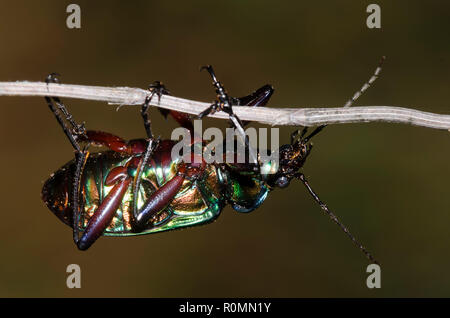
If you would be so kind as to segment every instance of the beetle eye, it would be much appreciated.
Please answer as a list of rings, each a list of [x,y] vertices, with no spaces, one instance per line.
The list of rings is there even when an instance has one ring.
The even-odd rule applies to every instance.
[[[290,181],[286,176],[282,176],[278,178],[275,183],[278,187],[283,188],[287,187],[290,183]]]

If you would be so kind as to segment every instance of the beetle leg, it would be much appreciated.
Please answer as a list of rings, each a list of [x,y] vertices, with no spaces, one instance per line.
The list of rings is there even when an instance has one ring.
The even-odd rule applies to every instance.
[[[164,209],[172,200],[181,188],[185,179],[185,175],[178,174],[168,181],[161,187],[153,193],[147,200],[142,208],[138,211],[134,217],[133,227],[136,232],[140,232],[144,228],[148,221],[160,211]]]
[[[74,241],[78,246],[79,238],[79,222],[81,211],[79,204],[80,200],[79,196],[81,188],[81,178],[84,167],[87,159],[90,153],[85,149],[75,154],[76,162],[75,166],[76,168],[74,176],[73,187],[72,199],[73,223],[72,225],[73,229],[73,237]]]
[[[193,134],[194,127],[193,126],[192,119],[190,115],[186,113],[174,111],[175,110],[170,110],[168,113],[177,121],[180,126],[187,129]],[[158,109],[162,110],[161,108]]]
[[[128,167],[118,166],[109,173],[104,183],[109,186],[114,185],[108,194],[102,201],[99,207],[95,210],[86,227],[80,239],[79,236],[80,208],[78,203],[80,190],[82,172],[87,156],[82,156],[87,152],[83,152],[77,157],[74,181],[73,207],[74,213],[73,219],[74,241],[80,250],[87,250],[103,233],[110,224],[116,212],[119,207],[128,188],[131,183],[132,179],[128,174]],[[88,136],[94,137],[88,140],[91,142],[99,142],[109,147],[113,150],[120,151],[124,150],[119,146],[126,147],[132,147],[130,144],[122,143],[119,137],[110,134],[99,132],[92,132],[88,131]],[[141,160],[142,166],[146,164],[154,148],[152,139],[150,139],[147,147],[147,151],[143,160]],[[142,169],[138,169],[137,178],[139,182],[142,174]],[[136,204],[136,198],[134,198],[134,207]],[[143,153],[142,149],[139,153]],[[138,181],[138,187],[140,186]]]
[[[113,169],[108,175],[105,180],[105,184],[109,186],[115,185],[102,201],[99,207],[95,210],[86,227],[80,239],[79,236],[79,226],[80,218],[79,195],[81,186],[81,177],[84,165],[87,155],[83,156],[86,152],[81,152],[76,161],[76,170],[74,180],[74,191],[73,200],[74,214],[73,218],[74,240],[80,250],[87,250],[103,233],[110,224],[113,219],[116,212],[122,202],[123,198],[133,179],[128,173],[128,166],[119,166]],[[132,148],[133,140],[128,143],[122,144],[119,137],[110,134],[99,132],[92,132],[88,131],[88,136],[93,137],[89,142],[97,142],[107,146],[110,146],[112,150],[123,151],[118,145],[130,147],[129,152]],[[151,138],[146,145],[147,149],[144,157],[138,167],[138,172],[135,180],[140,181],[142,174],[142,168],[146,164],[149,159],[151,154],[155,147]],[[134,199],[134,207],[136,204],[136,196]],[[142,154],[142,149],[137,153]],[[144,147],[143,143],[140,147]],[[140,185],[139,181],[137,189]],[[159,140],[155,143],[158,144]]]
[[[186,113],[160,108],[158,106],[158,109],[163,116],[167,119],[167,116],[170,114],[177,123],[182,127],[187,129],[192,133],[194,129],[192,121],[191,115]]]
[[[216,101],[198,115],[198,118],[201,119],[204,117],[210,115],[208,114],[213,114],[219,109],[220,109],[219,103]]]
[[[243,126],[244,126],[240,119],[234,114],[232,107],[233,103],[236,103],[239,99],[229,97],[225,89],[222,84],[218,81],[213,69],[211,65],[202,66],[201,70],[206,69],[210,75],[213,81],[213,86],[215,87],[217,95],[217,100],[209,107],[205,110],[199,114],[199,119],[217,110],[221,110],[227,113],[231,122],[233,127],[238,131],[242,138],[244,142],[246,148],[249,152],[250,158],[250,162],[253,163],[259,164],[256,154],[255,150],[250,145],[248,137],[245,133]],[[255,97],[257,96],[249,97],[247,96],[244,100],[248,97],[248,102],[252,102],[257,103],[259,99]],[[271,93],[267,87],[269,98]],[[265,98],[262,98],[264,103]]]
[[[201,113],[199,114],[199,118],[201,118],[215,112],[217,110],[223,108],[229,108],[228,114],[230,111],[232,114],[232,106],[262,106],[266,105],[274,91],[273,87],[270,85],[265,85],[249,95],[238,98],[230,97],[227,94],[223,86],[217,79],[212,66],[208,65],[209,66],[204,66],[200,69],[206,69],[212,77],[213,81],[213,85],[216,89],[216,93],[218,94],[218,101],[217,101]],[[223,104],[221,107],[221,103]]]
[[[80,250],[87,250],[103,233],[110,224],[117,210],[122,202],[124,196],[132,180],[131,178],[126,175],[126,167],[118,167],[124,169],[124,175],[122,179],[115,184],[91,217],[86,228],[83,233],[82,237],[75,242]]]
[[[158,103],[160,100],[162,95],[170,95],[169,91],[160,81],[156,81],[152,84],[148,86],[151,93],[146,99],[144,103],[141,108],[141,115],[144,121],[144,125],[147,133],[148,138],[153,138],[151,131],[151,125],[150,120],[148,116],[148,110],[151,101],[155,94],[158,96]],[[193,126],[190,114],[169,110],[158,107],[158,109],[162,115],[166,118],[169,114],[179,123],[181,127],[185,128],[193,132]]]
[[[153,139],[153,135],[151,129],[151,122],[148,115],[148,109],[150,105],[150,103],[155,94],[158,96],[158,101],[160,101],[162,95],[165,94],[169,94],[169,92],[161,82],[157,81],[156,80],[153,84],[149,85],[148,89],[151,93],[146,98],[144,103],[141,108],[141,115],[143,119],[144,123],[144,125],[147,135],[148,138]]]
[[[128,165],[124,166],[119,166],[110,171],[105,180],[106,186],[114,186],[102,201],[99,207],[95,210],[86,227],[80,239],[79,236],[79,229],[80,207],[78,207],[78,200],[74,200],[74,217],[73,221],[74,235],[74,241],[80,250],[87,250],[103,233],[111,223],[117,210],[122,202],[123,198],[133,179],[128,172]],[[146,153],[144,157],[140,162],[135,180],[140,180],[143,171],[140,167],[145,166],[154,148],[153,140],[149,140]],[[75,176],[74,198],[78,198],[80,192],[81,174],[83,164],[81,158],[77,160],[77,168]],[[136,205],[136,196],[133,204]],[[138,187],[140,186],[138,182]]]
[[[135,232],[139,232],[143,230],[150,219],[169,204],[181,188],[185,179],[185,174],[178,172],[175,176],[154,192],[150,196],[139,210],[137,210],[137,199],[140,182],[140,177],[142,173],[142,167],[144,167],[150,156],[151,150],[148,150],[145,155],[138,168],[138,171],[135,178],[133,196],[133,216],[132,227]]]
[[[141,161],[140,161],[136,170],[136,174],[134,178],[133,185],[133,214],[134,220],[136,220],[139,213],[137,210],[137,202],[138,194],[140,187],[141,179],[144,168],[146,165],[151,156],[151,155],[158,145],[159,143],[159,139],[157,139],[154,145],[154,140],[149,140],[147,147],[147,149]]]
[[[202,66],[200,70],[206,69],[210,75],[212,79],[212,83],[215,89],[217,96],[217,100],[206,109],[198,115],[200,119],[219,110],[226,111],[229,115],[232,111],[233,99],[229,97],[223,85],[218,81],[214,71],[211,65],[205,65],[207,66]]]
[[[180,190],[185,180],[195,180],[201,177],[205,169],[205,163],[202,159],[201,163],[196,161],[202,158],[196,158],[193,153],[191,159],[192,163],[188,165],[182,163],[178,170],[177,174],[169,180],[162,186],[150,195],[142,207],[137,212],[136,203],[139,185],[134,187],[133,230],[139,232],[143,230],[148,222],[159,212],[166,208]],[[135,178],[135,184],[140,184],[136,181],[136,177],[139,182],[142,168],[146,163],[150,156],[151,150],[151,145],[146,153],[138,168],[138,172]]]
[[[144,157],[139,164],[137,170],[133,185],[133,227],[134,231],[139,232],[143,229],[149,220],[157,213],[165,208],[173,199],[180,189],[185,179],[184,173],[179,173],[154,192],[152,194],[147,200],[141,209],[137,210],[137,197],[140,186],[140,182],[143,170],[153,151],[158,145],[159,141],[156,142],[156,146],[150,141]]]
[[[140,154],[144,153],[147,145],[147,142],[143,139],[138,139],[134,140],[126,141],[120,137],[106,132],[88,130],[84,136],[77,137],[77,141],[83,141],[95,146],[103,146],[108,148],[116,152],[125,153],[132,155],[136,154]]]
[[[265,106],[270,98],[274,91],[273,87],[270,85],[264,85],[264,86],[260,88],[251,94],[243,97],[237,98],[232,98],[233,106],[252,106],[256,107],[261,106]],[[247,125],[250,121],[244,121],[242,122],[243,126]]]
[[[85,137],[87,135],[83,124],[79,125],[75,123],[72,116],[58,97],[53,97],[45,96],[45,99],[50,109],[56,118],[75,150],[75,166],[76,168],[73,183],[72,203],[73,219],[73,239],[78,246],[79,238],[79,230],[78,226],[80,215],[79,197],[81,185],[81,179],[85,164],[89,154],[86,147],[82,150],[77,139],[81,136]],[[55,72],[47,76],[46,81],[47,84],[52,83],[60,83]],[[64,115],[66,121],[72,126],[71,130],[66,123],[61,113]],[[57,108],[55,105],[56,102]]]
[[[270,85],[266,84],[249,95],[237,98],[232,98],[233,104],[235,106],[254,106],[256,107],[261,106],[265,106],[274,92],[274,88]]]
[[[55,116],[58,122],[62,128],[65,134],[68,138],[73,147],[77,152],[82,151],[77,141],[77,136],[85,135],[85,130],[84,123],[80,125],[75,122],[71,114],[67,110],[65,106],[60,99],[61,98],[56,97],[44,96],[45,99],[50,109]],[[45,81],[47,84],[52,83],[60,83],[56,73],[52,73],[47,76]],[[64,120],[65,119],[71,125],[70,129]],[[61,114],[61,112],[64,116],[64,118]]]

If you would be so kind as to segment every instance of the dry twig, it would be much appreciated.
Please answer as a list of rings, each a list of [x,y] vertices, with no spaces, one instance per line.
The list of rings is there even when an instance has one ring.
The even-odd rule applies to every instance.
[[[407,108],[388,106],[378,106],[323,108],[274,108],[262,107],[254,108],[245,106],[233,107],[235,113],[241,120],[258,122],[271,125],[314,126],[328,124],[358,123],[365,122],[379,122],[402,123],[431,128],[450,130],[450,115],[436,114]],[[107,87],[59,84],[48,84],[41,82],[23,82],[0,82],[0,95],[9,96],[53,96],[102,101],[117,105],[141,105],[150,91],[137,88],[121,87]],[[179,98],[172,96],[163,95],[160,101],[153,99],[150,105],[192,114],[198,114],[211,104]],[[212,117],[226,119],[229,115],[219,112],[210,116]]]

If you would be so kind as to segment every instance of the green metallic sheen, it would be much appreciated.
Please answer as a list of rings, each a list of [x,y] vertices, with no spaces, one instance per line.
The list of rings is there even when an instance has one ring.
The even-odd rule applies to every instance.
[[[195,181],[185,180],[180,190],[166,208],[159,212],[152,221],[140,232],[134,232],[131,225],[133,199],[132,186],[128,188],[118,209],[110,225],[102,235],[108,236],[125,236],[149,234],[208,223],[217,218],[224,207],[228,202],[238,212],[249,212],[254,210],[264,201],[268,194],[269,188],[258,173],[239,172],[229,165],[207,165],[203,177]],[[82,210],[79,225],[81,231],[87,226],[89,219],[105,197],[114,186],[105,186],[106,177],[110,171],[116,167],[125,166],[133,157],[111,151],[101,153],[94,153],[88,159],[84,168],[81,183]],[[61,168],[46,181],[43,192],[43,199],[56,216],[67,225],[72,226],[72,209],[71,205],[72,179],[75,168],[73,160]],[[179,161],[172,161],[164,167],[158,160],[150,160],[149,164],[144,167],[137,199],[137,209],[141,208],[145,203],[148,197],[177,173]],[[134,176],[136,171],[130,168],[128,174]]]

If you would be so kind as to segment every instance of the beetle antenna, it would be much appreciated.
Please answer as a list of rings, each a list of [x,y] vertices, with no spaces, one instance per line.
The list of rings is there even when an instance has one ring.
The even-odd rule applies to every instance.
[[[360,90],[355,93],[352,98],[348,100],[344,106],[345,107],[350,107],[376,80],[379,76],[380,73],[382,69],[382,66],[386,58],[387,57],[383,56],[382,57],[378,65],[378,66],[370,79],[362,86]]]
[[[356,100],[375,82],[381,72],[382,68],[382,66],[386,58],[385,56],[382,56],[378,65],[375,71],[368,81],[364,83],[360,90],[359,90],[345,103],[344,108],[351,107]],[[312,137],[316,135],[326,127],[328,125],[322,125],[320,126],[319,126],[304,139],[304,142],[308,142]]]
[[[308,191],[314,199],[320,206],[323,211],[343,230],[352,241],[365,255],[372,263],[379,264],[374,258],[366,249],[350,232],[345,225],[342,224],[333,212],[331,212],[326,204],[322,202],[316,193],[315,193],[302,173],[295,175],[295,177],[302,181],[306,187]]]

